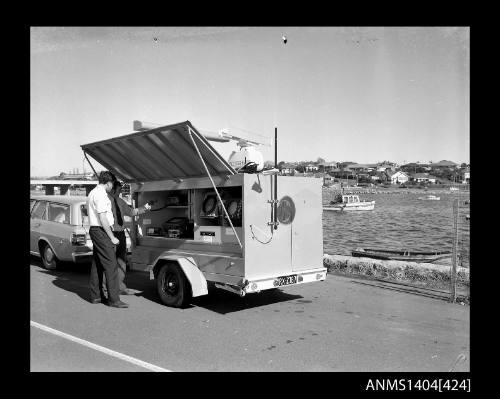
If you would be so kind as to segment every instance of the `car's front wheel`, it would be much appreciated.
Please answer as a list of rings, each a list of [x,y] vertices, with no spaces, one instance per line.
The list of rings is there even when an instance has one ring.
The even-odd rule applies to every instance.
[[[41,254],[42,254],[42,260],[44,268],[48,270],[53,270],[57,268],[59,262],[52,249],[48,244],[44,244]]]

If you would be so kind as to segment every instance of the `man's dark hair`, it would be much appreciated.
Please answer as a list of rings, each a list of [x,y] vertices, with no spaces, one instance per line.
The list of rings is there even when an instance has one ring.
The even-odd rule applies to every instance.
[[[101,172],[100,173],[98,179],[99,184],[105,184],[109,182],[113,182],[115,180],[114,176],[111,172],[107,171],[103,171]]]
[[[117,188],[121,188],[123,184],[118,180],[117,179],[113,181],[113,190],[116,190]]]

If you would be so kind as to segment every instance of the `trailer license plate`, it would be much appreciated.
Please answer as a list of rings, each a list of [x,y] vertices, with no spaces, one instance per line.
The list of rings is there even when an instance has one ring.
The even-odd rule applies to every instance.
[[[295,284],[297,283],[297,275],[288,275],[290,276],[285,276],[279,277],[276,279],[275,284],[277,286],[282,286],[286,285]]]

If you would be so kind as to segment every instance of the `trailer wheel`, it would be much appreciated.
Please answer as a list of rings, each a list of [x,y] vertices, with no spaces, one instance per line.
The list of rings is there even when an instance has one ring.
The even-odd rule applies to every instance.
[[[190,301],[192,296],[190,284],[180,267],[172,263],[161,266],[157,276],[157,290],[163,304],[173,307],[185,307]]]

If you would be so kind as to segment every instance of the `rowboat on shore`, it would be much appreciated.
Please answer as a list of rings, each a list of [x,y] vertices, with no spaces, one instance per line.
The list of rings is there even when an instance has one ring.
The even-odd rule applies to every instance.
[[[342,200],[338,202],[331,201],[329,206],[323,206],[323,210],[328,211],[335,211],[366,210],[373,210],[375,205],[375,201],[360,200],[358,195],[342,195]]]
[[[420,262],[431,263],[438,260],[451,257],[452,253],[448,251],[436,251],[432,252],[412,251],[406,251],[386,250],[367,248],[356,248],[356,250],[351,251],[353,257],[364,257],[385,260],[392,260],[416,262]]]
[[[424,197],[418,197],[419,200],[440,200],[440,197],[433,195],[428,195]]]

